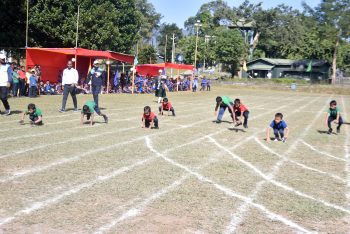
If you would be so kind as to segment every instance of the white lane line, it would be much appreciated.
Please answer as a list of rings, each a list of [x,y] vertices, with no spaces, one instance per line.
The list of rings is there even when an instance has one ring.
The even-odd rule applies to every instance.
[[[226,226],[225,233],[233,233],[235,232],[237,228],[244,219],[249,209],[250,204],[246,202],[241,205],[236,212],[232,214],[230,223]],[[251,200],[255,200],[258,194],[262,189],[264,184],[269,181],[269,182],[272,181],[279,171],[279,169],[283,164],[286,160],[288,158],[283,158],[277,162],[273,167],[272,170],[266,177],[269,180],[265,180],[258,182],[255,188],[251,194],[250,193],[249,197]],[[310,124],[306,127],[300,136],[300,138],[304,138],[307,133],[322,113],[322,109],[321,109]],[[299,141],[295,141],[288,149],[285,153],[284,155],[287,155],[288,153],[293,151],[296,147]],[[284,190],[291,191],[288,189],[292,189],[291,193],[292,191],[293,193],[293,189],[288,187],[284,188],[284,185],[282,185]],[[296,195],[300,195],[304,197],[305,194],[301,194],[298,190]],[[313,198],[309,198],[309,199],[313,200]],[[308,198],[309,197],[307,195],[306,198]],[[327,203],[323,205],[328,205]],[[279,185],[281,184],[276,183]]]
[[[280,215],[274,213],[270,211],[265,207],[262,205],[255,203],[248,198],[248,197],[241,195],[226,187],[222,185],[216,183],[210,179],[194,171],[193,171],[186,166],[179,163],[167,157],[163,154],[157,151],[153,146],[152,142],[149,137],[146,137],[146,142],[149,149],[164,160],[174,166],[182,169],[195,177],[199,180],[203,182],[208,183],[212,185],[217,189],[223,192],[227,195],[231,197],[237,198],[247,203],[263,212],[266,216],[273,220],[279,221],[290,227],[302,232],[306,233],[310,233],[311,232],[290,220],[287,219]]]
[[[0,219],[0,226],[4,225],[13,221],[17,218],[21,216],[30,214],[35,211],[39,210],[56,203],[62,200],[67,197],[77,193],[84,189],[89,188],[97,184],[113,178],[121,174],[128,172],[136,167],[144,165],[157,158],[155,157],[151,157],[146,159],[139,161],[129,166],[126,166],[116,170],[108,174],[103,176],[99,176],[94,180],[89,182],[83,183],[73,188],[53,197],[40,202],[35,202],[31,204],[25,208],[17,212],[12,216]]]
[[[11,176],[5,177],[1,177],[0,179],[0,183],[4,183],[7,182],[26,176],[30,175],[47,170],[53,167],[72,162],[79,160],[83,157],[90,154],[103,151],[105,150],[105,147],[101,147],[103,148],[98,148],[92,151],[92,153],[89,151],[85,153],[82,155],[77,155],[70,158],[65,158],[57,160],[49,164],[42,166],[38,166],[27,169],[19,170],[15,173],[14,172]],[[265,113],[254,116],[252,119],[258,118],[265,115],[269,113],[269,112],[265,112]],[[289,105],[285,105],[278,108],[271,110],[270,112],[272,112],[278,109],[287,107]],[[204,122],[206,121],[201,121],[189,126],[191,127]],[[111,147],[113,148],[118,146],[123,143],[122,142],[115,145]],[[189,127],[185,125],[182,126],[180,126],[180,129]],[[302,100],[297,100],[292,103],[297,103]],[[190,115],[185,115],[187,116],[183,116],[181,117],[186,117]],[[136,138],[136,140],[140,140],[140,138]],[[171,129],[171,131],[172,131],[177,129]]]
[[[98,176],[96,179],[89,182],[83,183],[72,188],[59,194],[54,195],[54,196],[43,201],[33,203],[29,205],[25,208],[16,212],[13,216],[8,217],[0,219],[0,226],[11,222],[15,220],[15,219],[24,215],[27,215],[37,210],[45,208],[50,205],[54,204],[66,198],[66,197],[77,193],[84,189],[87,189],[99,183],[104,182],[113,178],[123,173],[130,171],[136,167],[141,166],[145,164],[150,162],[159,156],[155,156],[142,160],[138,161],[130,166],[125,166],[105,175]],[[143,140],[150,136],[159,135],[159,134],[151,134],[147,136],[138,137]],[[212,133],[205,136],[209,136],[217,134],[218,130],[217,132]],[[175,147],[168,150],[167,152],[171,151],[179,147]],[[162,133],[168,133],[167,131]],[[196,142],[197,140],[192,141]]]
[[[136,206],[131,208],[125,212],[115,220],[99,228],[97,231],[93,232],[95,234],[101,234],[107,232],[118,224],[126,220],[136,216],[143,212],[146,207],[153,202],[158,199],[162,196],[168,193],[176,188],[181,185],[184,181],[190,177],[189,173],[188,175],[183,176],[178,180],[174,182],[170,185],[156,192]]]
[[[30,152],[35,150],[47,148],[48,147],[60,145],[69,143],[83,140],[98,137],[103,136],[106,134],[115,134],[121,132],[128,131],[126,130],[136,129],[140,127],[129,127],[131,128],[120,129],[112,131],[100,132],[102,133],[94,134],[90,134],[86,136],[81,137],[71,138],[67,140],[54,142],[55,143],[43,144],[21,150],[10,152],[9,153],[0,155],[0,159],[4,159],[10,157]],[[117,122],[122,121],[129,121],[138,119],[142,119],[139,117],[134,117],[126,119],[118,120],[117,121]],[[176,118],[178,119],[186,118],[189,116],[194,116],[193,114],[189,114],[187,115],[183,115],[179,117]],[[172,120],[170,119],[166,120],[163,121],[165,122],[169,122]],[[81,128],[80,126],[77,128]]]
[[[97,148],[93,150],[88,151],[81,154],[78,154],[74,156],[59,159],[52,162],[48,164],[29,168],[29,169],[18,170],[18,171],[14,173],[10,176],[1,177],[0,179],[0,183],[3,183],[31,175],[50,169],[54,167],[77,161],[89,155],[91,155],[100,152],[104,152],[104,151],[113,149],[122,145],[128,144],[144,139],[142,138],[146,136],[142,136],[140,137],[134,138],[127,141],[121,142],[107,146]],[[208,122],[208,119],[205,120],[196,122],[192,124],[187,125],[183,127],[176,128],[165,131],[160,132],[156,132],[152,134],[149,134],[149,136],[154,136],[158,135],[167,134],[170,132],[183,129],[189,128],[203,123]]]
[[[300,142],[312,150],[318,153],[319,154],[329,157],[333,159],[334,159],[345,162],[347,161],[346,159],[335,156],[332,155],[326,152],[322,151],[321,151],[317,149],[313,146],[306,142],[302,139],[298,141],[300,141]]]
[[[255,141],[264,149],[272,154],[276,156],[300,167],[304,169],[316,172],[333,178],[334,179],[338,180],[343,183],[346,183],[346,180],[338,176],[328,172],[322,171],[318,169],[310,167],[306,165],[293,160],[286,157],[276,152],[262,142],[257,138],[254,138]]]
[[[344,150],[345,154],[344,157],[346,161],[345,170],[347,178],[347,187],[346,192],[347,204],[349,204],[350,198],[350,160],[349,149],[348,145],[350,141],[350,138],[349,129],[348,125],[345,125],[345,136],[346,136],[344,144]],[[341,117],[345,118],[342,120],[347,120],[347,111],[345,102],[343,96],[341,98],[342,103],[342,107],[343,111],[341,114],[344,115]]]

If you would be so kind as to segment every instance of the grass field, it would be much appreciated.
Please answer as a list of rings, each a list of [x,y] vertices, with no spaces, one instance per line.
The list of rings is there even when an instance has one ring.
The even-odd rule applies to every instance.
[[[144,105],[150,105],[155,112],[158,106],[153,95],[101,95],[100,104],[110,119],[109,125],[103,124],[103,117],[95,117],[97,123],[93,126],[79,127],[80,114],[69,111],[62,114],[58,112],[62,96],[46,96],[31,100],[26,98],[9,100],[13,110],[24,110],[29,101],[33,101],[43,110],[44,126],[36,127],[18,125],[19,115],[15,113],[8,117],[0,116],[1,145],[0,150],[0,233],[292,233],[296,232],[350,233],[350,161],[349,154],[350,134],[348,125],[344,125],[340,135],[325,135],[324,114],[330,100],[337,99],[345,121],[350,115],[350,96],[256,90],[221,87],[211,92],[194,93],[170,93],[169,98],[175,108],[177,116],[160,116],[160,130],[141,129],[141,116]],[[241,128],[235,129],[230,122],[212,123],[216,95],[227,95],[232,98],[239,97],[250,109],[249,128],[245,131]],[[271,121],[276,112],[283,112],[292,134],[286,143],[264,141],[266,127]],[[78,97],[79,107],[92,96],[86,95]],[[73,107],[70,98],[66,107]],[[224,119],[230,121],[229,115],[225,113]]]

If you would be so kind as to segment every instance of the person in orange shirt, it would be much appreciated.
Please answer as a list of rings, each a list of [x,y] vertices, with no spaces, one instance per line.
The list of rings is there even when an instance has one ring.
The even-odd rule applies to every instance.
[[[242,124],[242,117],[244,117],[243,127],[246,128],[248,128],[248,121],[249,111],[247,107],[241,103],[240,99],[235,99],[234,104],[234,110],[236,121],[236,127]]]
[[[144,109],[144,113],[142,119],[142,128],[159,129],[158,123],[158,119],[156,115],[152,112],[150,107],[149,106],[145,106]]]
[[[18,70],[19,78],[19,96],[25,96],[26,92],[26,75],[25,68],[23,65],[19,71]]]
[[[175,116],[175,111],[172,105],[168,100],[168,98],[164,98],[162,104],[159,108],[159,114],[163,115],[163,111],[167,111],[168,113],[168,117],[169,115],[169,111],[171,111],[173,116]]]

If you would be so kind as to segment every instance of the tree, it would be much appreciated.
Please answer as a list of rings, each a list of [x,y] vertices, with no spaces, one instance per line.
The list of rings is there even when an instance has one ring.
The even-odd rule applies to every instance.
[[[322,29],[326,33],[325,37],[333,41],[332,69],[332,84],[335,84],[336,78],[337,62],[338,52],[342,39],[349,38],[350,34],[350,0],[324,0],[314,9],[310,8],[304,1],[303,5],[305,9],[305,13],[307,13],[316,19]]]
[[[241,35],[239,31],[234,29],[229,29],[221,27],[214,32],[215,38],[215,52],[217,61],[222,63],[227,66],[233,78],[238,68],[239,63],[242,58],[244,54],[245,46]]]
[[[135,0],[72,0],[37,0],[30,10],[30,27],[31,45],[50,47],[71,47],[75,46],[75,36],[77,13],[77,7],[80,3],[79,38],[79,46],[91,49],[111,50],[128,53],[137,40],[137,33],[140,28],[141,22],[141,17],[140,12],[135,9]]]
[[[171,61],[172,49],[172,36],[174,35],[176,39],[175,38],[175,43],[182,39],[183,35],[182,31],[175,23],[171,24],[165,24],[165,23],[161,25],[157,39],[158,43],[159,54],[165,57],[165,47],[166,49],[166,58],[164,59],[167,63]]]
[[[150,45],[147,45],[141,49],[139,53],[138,62],[141,64],[153,64],[157,62],[157,58],[156,51],[154,47]]]
[[[159,29],[160,25],[161,14],[156,12],[156,11],[153,5],[146,0],[136,0],[136,8],[141,14],[141,22],[142,22],[140,30],[140,35],[145,42],[149,42],[152,38],[154,31],[155,30]]]
[[[21,0],[0,0],[0,10],[1,8],[0,15],[1,20],[0,27],[0,50],[4,49],[4,50],[12,55],[17,55],[16,57],[18,59],[24,55],[24,50],[20,49],[20,47],[25,47],[25,27],[26,21],[25,12],[26,6],[25,1]]]

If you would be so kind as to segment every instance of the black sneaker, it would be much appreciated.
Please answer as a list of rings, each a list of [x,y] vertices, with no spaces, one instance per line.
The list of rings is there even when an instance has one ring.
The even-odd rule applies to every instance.
[[[223,121],[220,120],[216,120],[216,123],[219,124]]]
[[[337,128],[337,134],[340,134],[340,128]]]
[[[108,118],[105,114],[103,117],[106,124],[108,124]]]
[[[330,128],[329,127],[328,134],[330,134],[334,131],[332,130],[334,129]]]
[[[246,124],[243,125],[244,128],[248,128],[248,125]]]
[[[59,109],[60,114],[61,113],[65,113],[65,110],[63,109]]]

